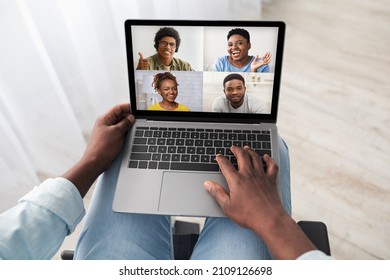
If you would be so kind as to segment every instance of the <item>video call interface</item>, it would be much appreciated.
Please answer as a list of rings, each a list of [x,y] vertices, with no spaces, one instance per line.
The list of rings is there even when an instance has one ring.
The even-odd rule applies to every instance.
[[[278,34],[278,27],[258,27],[212,26],[208,27],[192,26],[144,26],[132,25],[131,30],[132,50],[137,110],[177,111],[184,112],[214,112],[264,114],[271,114]],[[249,33],[249,42],[247,38]]]

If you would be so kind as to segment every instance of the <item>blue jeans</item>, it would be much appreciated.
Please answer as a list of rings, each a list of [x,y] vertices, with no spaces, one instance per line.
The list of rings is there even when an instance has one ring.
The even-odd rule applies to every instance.
[[[99,178],[87,213],[84,227],[79,238],[75,253],[75,259],[173,259],[172,229],[170,216],[118,213],[112,211],[112,203],[115,191],[116,182],[121,160],[118,158],[109,169]],[[228,218],[207,218],[203,229],[200,234],[198,241],[194,249],[191,259],[271,259],[271,255],[263,241],[252,231],[239,226]],[[291,215],[290,168],[288,149],[283,140],[279,138],[280,152],[279,176],[282,189],[282,198],[286,211]]]

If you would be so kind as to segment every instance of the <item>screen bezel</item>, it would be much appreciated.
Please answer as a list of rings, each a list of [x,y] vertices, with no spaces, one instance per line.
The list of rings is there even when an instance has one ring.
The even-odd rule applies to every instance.
[[[127,59],[128,75],[131,109],[132,113],[138,118],[144,118],[158,120],[193,121],[233,122],[252,123],[266,122],[271,123],[276,123],[278,111],[283,54],[285,33],[285,23],[280,21],[224,21],[202,20],[152,20],[130,19],[125,21],[125,32]],[[271,110],[270,114],[250,114],[228,113],[205,112],[193,111],[187,112],[165,111],[137,110],[137,108],[134,61],[132,35],[132,26],[173,26],[216,27],[278,27],[278,32],[275,59],[275,64],[273,88],[272,93]]]

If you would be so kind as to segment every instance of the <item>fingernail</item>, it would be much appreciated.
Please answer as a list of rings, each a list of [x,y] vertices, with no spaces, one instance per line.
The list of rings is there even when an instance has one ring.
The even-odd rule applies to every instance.
[[[204,182],[203,185],[205,189],[209,191],[211,187],[211,185],[210,180],[209,182],[208,180]]]

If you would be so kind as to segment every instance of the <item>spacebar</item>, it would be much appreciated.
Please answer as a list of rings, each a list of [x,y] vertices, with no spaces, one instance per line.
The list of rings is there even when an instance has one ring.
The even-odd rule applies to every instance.
[[[170,168],[172,170],[183,170],[202,171],[219,171],[219,168],[218,164],[197,163],[190,163],[176,162],[172,162]]]

